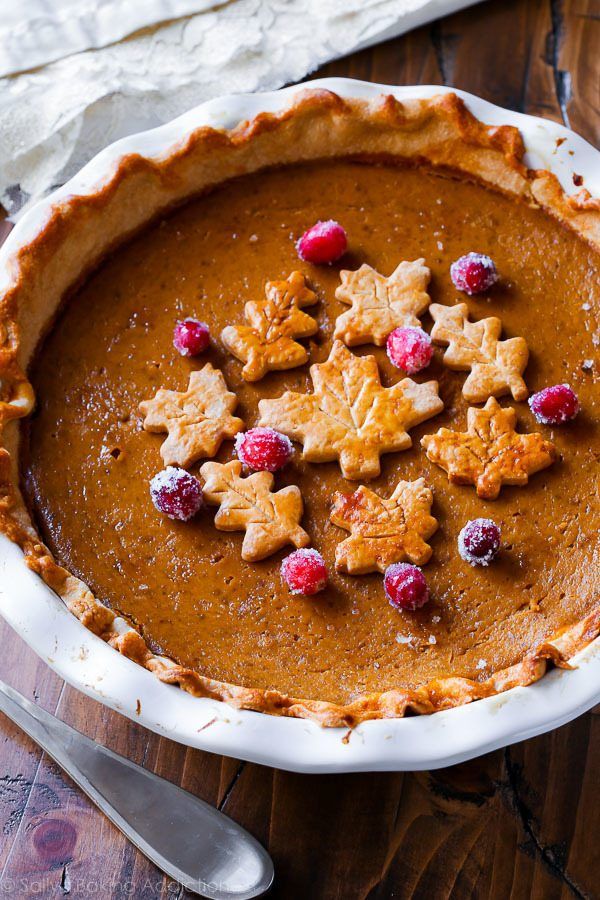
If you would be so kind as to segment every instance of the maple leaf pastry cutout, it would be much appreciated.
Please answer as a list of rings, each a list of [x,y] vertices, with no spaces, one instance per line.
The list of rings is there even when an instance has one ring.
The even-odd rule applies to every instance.
[[[341,340],[349,347],[372,342],[378,346],[384,345],[390,333],[397,327],[420,326],[419,315],[425,311],[431,302],[426,289],[432,275],[423,258],[412,262],[402,261],[388,278],[365,263],[356,271],[340,271],[341,283],[336,290],[335,297],[352,307],[338,317],[335,325],[334,338]]]
[[[303,513],[303,503],[299,488],[294,484],[272,493],[274,474],[264,471],[254,473],[245,478],[241,476],[242,464],[238,459],[224,464],[209,462],[203,464],[199,471],[205,482],[203,490],[206,501],[210,504],[220,506],[215,518],[215,526],[222,531],[245,531],[241,555],[244,560],[252,562],[262,560],[287,544],[291,544],[298,548],[306,547],[310,541],[309,536],[299,524]]]
[[[515,401],[527,399],[528,390],[522,376],[528,361],[528,348],[525,339],[521,337],[499,340],[502,329],[501,319],[492,316],[475,322],[469,322],[467,304],[459,303],[451,307],[439,304],[431,304],[429,311],[435,323],[431,333],[432,340],[437,344],[448,345],[443,360],[450,369],[461,371],[471,370],[463,386],[463,395],[468,402],[483,402],[491,396],[500,396],[510,393]]]
[[[435,434],[423,436],[421,442],[429,459],[447,472],[449,481],[455,484],[474,484],[479,497],[490,500],[498,498],[502,484],[517,485],[526,485],[531,475],[551,465],[556,459],[557,455],[554,444],[538,433],[520,434],[515,431],[516,415],[514,408],[501,408],[496,398],[489,398],[484,409],[470,407],[467,414],[467,432],[456,432],[443,427]]]
[[[350,532],[350,536],[337,545],[335,560],[336,570],[353,575],[360,575],[376,571],[384,573],[388,566],[394,563],[409,561],[420,566],[428,562],[432,554],[432,549],[426,542],[438,528],[438,522],[430,513],[433,496],[422,477],[414,481],[400,481],[388,499],[383,498],[362,484],[353,494],[336,493],[330,518],[334,524]]]
[[[146,431],[159,433],[167,432],[168,436],[162,445],[160,453],[165,465],[189,466],[200,458],[212,457],[217,453],[223,440],[233,438],[244,426],[243,420],[232,415],[237,403],[237,396],[228,390],[223,374],[208,362],[202,369],[191,373],[187,390],[182,392],[160,389],[153,399],[141,402],[138,408],[144,417],[143,427]]]
[[[408,377],[387,389],[381,385],[378,366],[374,356],[355,357],[340,341],[334,341],[328,361],[311,366],[310,372],[314,387],[314,394],[287,392],[277,399],[264,399],[259,402],[260,425],[271,427],[303,444],[303,458],[310,462],[328,462],[338,459],[344,477],[351,480],[370,479],[380,475],[380,454],[407,449],[412,443],[408,430],[444,409],[435,380],[420,385]]]
[[[251,382],[259,380],[269,371],[290,369],[304,364],[309,357],[306,348],[295,339],[309,337],[317,332],[318,325],[314,318],[303,312],[301,308],[316,304],[317,296],[306,285],[304,275],[295,270],[286,281],[267,281],[265,288],[265,300],[246,302],[244,312],[249,325],[225,327],[221,333],[222,342],[232,355],[245,363],[242,372],[244,379]]]

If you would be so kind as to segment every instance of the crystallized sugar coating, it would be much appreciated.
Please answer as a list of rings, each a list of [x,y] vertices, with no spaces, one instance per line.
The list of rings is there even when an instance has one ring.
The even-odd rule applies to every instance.
[[[471,295],[488,291],[498,280],[498,274],[493,260],[488,256],[479,253],[471,252],[452,263],[450,273],[454,286],[459,290]]]
[[[302,548],[293,552],[282,561],[281,568],[281,577],[290,590],[291,594],[301,594],[307,596],[313,595],[323,590],[327,583],[328,577],[327,567],[321,554],[315,548]]]
[[[210,333],[207,323],[191,318],[186,318],[176,324],[173,335],[173,344],[176,350],[183,356],[190,357],[198,355],[208,348],[210,341]]]
[[[547,425],[559,425],[571,420],[578,414],[580,407],[577,395],[568,384],[561,384],[545,388],[531,396],[528,401],[531,411],[539,423]]]
[[[285,435],[271,428],[265,427],[256,427],[246,432],[241,432],[236,435],[235,442],[235,450],[239,460],[248,468],[254,471],[263,471],[276,472],[285,466],[289,461],[293,453],[293,446],[291,440]]]
[[[406,326],[394,329],[388,337],[386,347],[388,357],[393,365],[409,374],[415,374],[429,365],[433,355],[433,347],[431,338],[421,327]]]
[[[150,483],[150,490],[151,498],[156,508],[170,518],[182,521],[186,521],[192,518],[200,509],[203,505],[203,495],[200,481],[185,470],[173,466],[169,466],[154,476]]]
[[[398,633],[395,639],[397,643],[401,644],[405,644],[409,645],[412,644],[414,639],[412,635],[410,636],[406,636]]]
[[[486,518],[478,518],[468,522],[461,531],[458,538],[458,548],[461,558],[473,566],[488,566],[497,554],[500,547],[500,528],[493,520]]]
[[[296,247],[299,257],[304,261],[316,264],[331,264],[340,258],[345,252],[347,248],[347,237],[344,228],[334,220],[318,222],[304,233],[297,243]]]
[[[427,603],[429,599],[429,592],[425,578],[421,569],[417,566],[406,563],[395,563],[388,567],[384,576],[384,587],[385,593],[391,605],[397,609],[414,611]]]

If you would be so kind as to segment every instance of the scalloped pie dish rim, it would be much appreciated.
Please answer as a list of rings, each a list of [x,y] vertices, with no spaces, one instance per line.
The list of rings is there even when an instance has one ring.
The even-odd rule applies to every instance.
[[[447,765],[554,727],[593,705],[600,697],[600,608],[531,650],[521,662],[482,681],[444,677],[414,690],[362,695],[345,706],[218,682],[153,653],[136,630],[94,598],[88,587],[56,563],[34,529],[18,486],[18,420],[33,407],[32,390],[24,373],[41,333],[63,297],[109,251],[165,210],[239,172],[253,172],[269,165],[370,152],[420,157],[434,165],[456,168],[544,208],[600,248],[600,152],[560,125],[501,109],[463,92],[424,86],[393,87],[341,79],[325,79],[271,93],[228,97],[209,102],[158,129],[123,139],[102,152],[66,185],[25,213],[0,251],[0,435],[0,611],[21,636],[71,684],[153,729],[184,743],[225,754],[300,771],[403,770]],[[584,174],[585,190],[573,191],[573,173]]]

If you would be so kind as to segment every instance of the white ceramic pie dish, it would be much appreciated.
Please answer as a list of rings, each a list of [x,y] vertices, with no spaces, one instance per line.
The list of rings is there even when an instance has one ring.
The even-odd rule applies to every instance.
[[[593,643],[574,658],[575,670],[554,670],[534,684],[434,715],[364,722],[348,736],[346,729],[323,728],[314,722],[238,710],[218,701],[200,699],[158,681],[153,674],[125,658],[82,626],[50,589],[24,565],[21,551],[0,534],[0,611],[11,625],[50,666],[75,687],[151,729],[190,746],[292,770],[311,772],[426,769],[449,765],[551,729],[573,718],[600,701],[600,640]],[[149,157],[160,157],[201,124],[226,129],[263,111],[276,111],[289,105],[299,86],[268,94],[225,97],[206,103],[163,127],[118,141],[95,158],[76,177],[24,215],[0,251],[0,292],[8,285],[10,257],[38,234],[48,219],[52,205],[68,196],[90,194],[109,179],[118,159],[133,152]],[[573,173],[583,176],[585,186],[596,196],[600,195],[600,153],[575,134],[551,122],[504,110],[457,90],[477,118],[489,124],[513,124],[521,130],[528,151],[527,164],[554,172],[567,192],[574,191]],[[392,87],[340,79],[325,79],[309,83],[348,97],[372,98],[385,91],[400,99],[426,97],[445,91],[438,86]]]

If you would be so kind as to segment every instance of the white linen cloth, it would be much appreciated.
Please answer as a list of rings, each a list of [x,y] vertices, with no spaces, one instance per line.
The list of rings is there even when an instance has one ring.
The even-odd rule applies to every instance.
[[[25,0],[0,3],[0,202],[13,216],[24,206],[65,181],[105,145],[125,135],[161,124],[203,101],[221,94],[272,89],[301,79],[324,62],[392,37],[477,0],[230,0],[216,4],[214,0]]]

